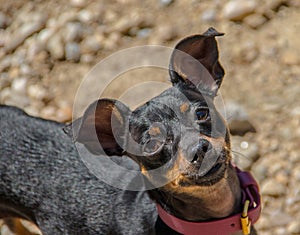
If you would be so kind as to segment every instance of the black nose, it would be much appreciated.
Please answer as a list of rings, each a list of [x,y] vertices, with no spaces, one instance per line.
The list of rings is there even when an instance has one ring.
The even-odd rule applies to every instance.
[[[211,147],[211,145],[209,141],[205,139],[200,139],[199,143],[198,143],[195,155],[193,159],[192,158],[192,162],[196,162],[200,160],[202,161],[205,155],[205,153],[207,153]]]
[[[209,141],[205,139],[201,139],[199,142],[198,147],[198,149],[204,153],[205,153],[210,149],[210,145],[211,145]]]

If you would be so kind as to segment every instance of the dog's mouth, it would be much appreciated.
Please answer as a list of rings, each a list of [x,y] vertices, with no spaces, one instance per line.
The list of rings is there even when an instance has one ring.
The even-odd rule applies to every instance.
[[[222,167],[222,163],[218,163],[214,165],[204,176],[204,177],[207,176],[213,175],[214,173],[218,172],[218,170]]]
[[[219,157],[219,159],[207,169],[203,169],[203,165],[199,162],[192,162],[190,165],[182,175],[183,175],[179,183],[182,186],[198,185],[205,186],[209,186],[214,184],[220,181],[224,177],[227,166],[227,165],[226,161],[224,157]]]

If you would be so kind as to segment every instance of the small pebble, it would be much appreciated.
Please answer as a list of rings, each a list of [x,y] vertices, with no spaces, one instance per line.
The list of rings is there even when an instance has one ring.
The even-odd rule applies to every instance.
[[[300,106],[296,106],[298,107],[294,107],[291,111],[291,114],[295,117],[300,117]]]
[[[8,31],[0,30],[0,47],[4,47],[7,42],[10,38],[11,37],[10,33],[6,32]],[[5,51],[0,51],[0,59],[3,58],[5,53],[3,52]]]
[[[0,29],[4,29],[8,27],[11,21],[4,13],[0,12]]]
[[[27,64],[24,64],[20,65],[20,74],[23,75],[28,75],[26,76],[32,75],[32,71],[31,67]]]
[[[93,63],[93,62],[95,59],[95,57],[93,55],[89,54],[82,54],[80,58],[80,62],[88,64]]]
[[[251,63],[256,60],[259,56],[259,51],[257,43],[258,42],[246,40],[248,41],[242,42],[241,43],[238,47],[234,47],[232,53],[233,58],[232,61],[238,64],[242,64],[246,63],[247,64]]]
[[[0,61],[0,72],[2,72],[10,67],[11,65],[12,56],[10,55],[6,56]]]
[[[119,33],[115,32],[116,33],[111,33],[108,38],[105,38],[107,39],[103,41],[104,47],[109,50],[111,50],[115,48],[116,48],[116,47],[119,43],[121,39],[121,35]]]
[[[178,36],[178,32],[175,26],[169,25],[159,25],[155,30],[155,31],[152,38],[153,43],[164,43],[164,42],[172,40]]]
[[[40,59],[42,54],[46,54],[45,58],[48,58],[49,56],[46,51],[46,45],[42,45],[41,43],[35,42],[37,43],[33,43],[28,46],[27,55],[27,61],[32,63],[37,62],[41,62],[42,60]]]
[[[250,169],[250,168],[255,161],[259,158],[259,149],[257,144],[252,142],[246,141],[243,138],[235,136],[232,136],[231,140],[232,144],[233,156],[233,160],[237,166],[238,165],[241,169],[245,170]]]
[[[81,10],[78,14],[78,18],[81,22],[86,23],[90,23],[93,19],[93,13],[92,15],[91,11],[85,9]]]
[[[9,86],[10,86],[11,82],[10,83],[10,78],[7,72],[6,73],[2,72],[1,74],[0,72],[0,90],[1,90]]]
[[[119,32],[123,34],[128,34],[131,29],[134,28],[138,28],[140,25],[141,21],[138,16],[134,16],[131,18],[128,17],[119,19],[115,24],[113,28],[114,32]]]
[[[39,85],[35,84],[34,84],[32,85],[31,85],[27,88],[28,96],[33,99],[40,100],[48,100],[48,94],[47,90]]]
[[[44,28],[45,24],[45,20],[43,21],[34,22],[29,22],[23,25],[22,26],[12,37],[12,38],[5,46],[5,51],[8,53],[15,50],[18,47],[25,41],[28,37]]]
[[[10,99],[11,94],[11,90],[10,87],[3,87],[5,88],[1,89],[0,96],[0,101],[1,103],[5,103],[6,105],[6,101],[9,99]]]
[[[269,223],[269,228],[274,228],[280,226],[284,226],[286,227],[293,219],[290,215],[281,209],[282,205],[282,203],[276,200],[273,199],[275,198],[269,198],[270,201],[266,202],[268,203],[272,203],[272,207],[267,209],[268,210],[266,213],[270,214]],[[271,201],[273,202],[270,202]]]
[[[80,47],[78,43],[67,43],[65,47],[65,51],[66,59],[72,61],[78,62],[80,59],[81,54],[80,49]]]
[[[153,30],[150,28],[143,28],[145,29],[141,29],[137,31],[136,36],[139,38],[148,38],[151,34]]]
[[[26,91],[28,79],[24,77],[20,78],[17,78],[12,81],[11,88],[13,92],[20,94],[26,94]]]
[[[227,103],[226,101],[226,106],[225,116],[228,120],[229,122],[231,119],[246,120],[250,117],[249,116],[245,108],[240,104],[234,101],[228,101]]]
[[[30,101],[26,95],[24,94],[15,93],[10,90],[10,92],[4,101],[6,105],[10,105],[18,107],[22,109],[30,104]]]
[[[39,115],[40,117],[39,108],[35,106],[31,103],[30,106],[24,107],[24,111],[30,115],[38,117]]]
[[[297,50],[292,49],[288,49],[284,51],[281,56],[281,62],[286,65],[295,65],[299,64],[300,60],[300,56],[299,58]]]
[[[232,135],[238,135],[242,136],[249,132],[256,132],[255,128],[249,119],[249,116],[246,110],[242,105],[232,101],[229,101],[226,105],[226,110],[224,115],[227,119],[230,131]]]
[[[277,11],[281,5],[286,4],[287,1],[285,0],[264,0],[264,7],[262,7],[266,9],[264,10],[270,10]]]
[[[60,122],[67,122],[72,120],[72,108],[68,106],[64,106],[66,107],[62,107],[57,110],[56,115],[56,120]]]
[[[80,41],[83,35],[83,28],[81,23],[77,22],[68,22],[65,28],[64,36],[65,42],[76,42]]]
[[[282,184],[278,182],[273,179],[266,179],[261,186],[261,191],[263,195],[273,196],[276,197],[284,195],[286,192],[286,187]]]
[[[286,228],[282,227],[281,228],[277,228],[275,231],[275,234],[278,235],[286,235],[287,233],[287,232]]]
[[[11,58],[11,67],[19,67],[20,64],[26,63],[26,57],[27,51],[26,49],[21,47],[22,48],[18,48],[18,49],[13,55]]]
[[[289,224],[287,229],[290,234],[300,234],[300,221],[298,220],[296,221],[294,221]]]
[[[51,38],[53,36],[56,31],[54,28],[46,28],[42,30],[38,33],[37,38],[37,39],[41,44],[46,45],[50,37]]]
[[[62,39],[60,34],[59,33],[55,33],[48,41],[46,47],[50,54],[53,58],[59,60],[64,58],[64,47]]]
[[[254,14],[250,15],[244,18],[244,20],[243,20],[245,24],[254,29],[256,29],[263,25],[263,24],[267,22],[267,19],[263,16],[260,14]]]
[[[284,185],[288,184],[289,180],[289,175],[287,171],[286,170],[282,170],[280,171],[276,174],[275,179],[276,181],[283,184]]]
[[[20,71],[19,67],[14,67],[16,66],[12,67],[11,67],[9,71],[9,76],[14,79],[15,78],[19,76],[20,75]]]
[[[216,20],[217,16],[216,10],[214,9],[208,9],[204,11],[201,16],[201,20],[205,22],[211,22]]]
[[[256,1],[252,0],[232,0],[225,4],[225,5],[223,9],[222,14],[224,18],[229,20],[238,21],[243,19],[248,15],[249,15],[254,12],[255,8],[256,10],[257,5]]]
[[[168,6],[172,4],[174,0],[159,0],[161,6]]]
[[[81,45],[81,49],[82,53],[96,53],[101,49],[103,45],[102,45],[104,38],[102,35],[95,35],[93,36],[87,37],[86,39],[82,41]]]
[[[294,7],[299,8],[300,6],[300,1],[298,0],[288,0],[287,3],[290,7]]]
[[[58,109],[52,106],[47,106],[43,108],[40,114],[42,118],[54,120],[56,115],[57,110]]]
[[[70,11],[66,11],[61,13],[56,21],[56,19],[55,19],[52,24],[51,27],[55,28],[64,27],[68,22],[75,21],[77,20],[78,14],[76,11],[71,9]]]
[[[251,171],[256,179],[260,182],[261,182],[266,178],[267,174],[267,166],[261,164],[257,162],[252,166]]]
[[[86,0],[70,0],[70,2],[71,6],[78,7],[78,8],[82,8],[86,6],[87,2]]]

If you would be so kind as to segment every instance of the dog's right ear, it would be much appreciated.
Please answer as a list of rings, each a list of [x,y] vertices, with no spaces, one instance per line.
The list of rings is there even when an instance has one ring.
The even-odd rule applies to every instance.
[[[217,43],[215,37],[224,35],[218,32],[213,28],[209,28],[205,33],[198,35],[194,35],[183,39],[176,45],[171,56],[169,74],[170,72],[171,81],[173,85],[182,82],[189,84],[193,84],[196,88],[209,94],[215,95],[222,82],[224,74],[224,70],[219,62],[219,55]]]
[[[116,155],[122,155],[126,144],[127,129],[128,125],[128,120],[131,113],[130,109],[120,101],[108,99],[100,99],[91,104],[86,110],[83,116],[69,124],[63,130],[77,142],[82,143],[91,153],[99,155],[99,154]]]

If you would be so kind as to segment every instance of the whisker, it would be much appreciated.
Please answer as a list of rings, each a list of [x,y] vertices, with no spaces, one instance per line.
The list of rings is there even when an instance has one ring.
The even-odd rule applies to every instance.
[[[233,160],[235,160],[240,157],[243,157],[241,158],[245,159],[250,162],[252,160],[248,159],[250,158],[248,157],[242,153],[235,150],[231,150],[231,151],[233,154]]]
[[[224,115],[224,117],[227,122],[231,120],[234,116],[233,114],[229,115],[228,114]]]

